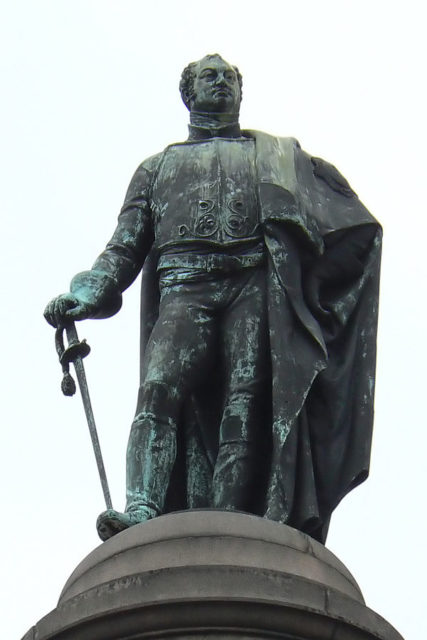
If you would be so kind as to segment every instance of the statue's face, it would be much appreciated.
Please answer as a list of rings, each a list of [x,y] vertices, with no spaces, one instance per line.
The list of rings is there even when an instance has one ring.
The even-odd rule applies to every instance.
[[[229,64],[220,58],[203,58],[198,64],[193,86],[194,96],[191,102],[191,110],[202,112],[239,112],[241,97],[240,88],[236,72]]]

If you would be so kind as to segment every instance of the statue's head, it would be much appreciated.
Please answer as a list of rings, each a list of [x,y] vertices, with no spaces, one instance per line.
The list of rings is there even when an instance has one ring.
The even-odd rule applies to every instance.
[[[189,64],[182,73],[180,84],[180,90],[183,101],[190,111],[213,113],[234,113],[238,114],[242,97],[242,77],[237,67],[229,64],[218,54],[204,56],[201,60]]]

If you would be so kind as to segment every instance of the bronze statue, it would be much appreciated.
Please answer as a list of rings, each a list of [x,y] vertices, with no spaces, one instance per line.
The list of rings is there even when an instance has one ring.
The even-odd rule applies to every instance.
[[[130,526],[172,510],[209,507],[245,511],[288,524],[325,542],[331,513],[346,493],[367,477],[372,432],[376,328],[381,229],[334,166],[304,153],[295,139],[274,137],[258,131],[242,131],[238,123],[242,84],[240,72],[215,53],[187,66],[182,75],[179,89],[190,114],[189,138],[144,161],[133,176],[112,238],[91,269],[72,278],[70,292],[57,297],[46,308],[45,317],[54,327],[85,318],[105,318],[119,311],[122,293],[143,269],[141,303],[141,384],[127,452],[127,501],[124,513],[109,509],[97,519],[98,534],[104,540]]]

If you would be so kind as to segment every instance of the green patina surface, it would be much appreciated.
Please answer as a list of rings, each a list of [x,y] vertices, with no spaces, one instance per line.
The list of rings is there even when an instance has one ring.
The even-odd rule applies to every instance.
[[[189,140],[169,146],[140,165],[131,181],[114,235],[91,269],[73,277],[70,292],[53,300],[46,309],[46,319],[56,327],[70,319],[105,318],[119,311],[122,293],[142,270],[141,375],[137,407],[127,450],[127,502],[125,512],[109,510],[98,519],[98,531],[103,540],[138,522],[175,509],[211,507],[249,511],[294,526],[324,542],[331,513],[344,494],[367,476],[372,426],[376,323],[381,229],[334,166],[304,153],[295,139],[274,137],[260,132],[240,130],[238,119],[241,96],[241,76],[237,69],[215,54],[190,65],[183,72],[180,89],[191,120]]]

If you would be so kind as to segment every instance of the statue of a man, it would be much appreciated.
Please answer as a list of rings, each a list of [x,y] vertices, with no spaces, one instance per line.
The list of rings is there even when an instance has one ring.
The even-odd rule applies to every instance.
[[[182,75],[179,89],[190,114],[189,138],[144,161],[133,176],[113,237],[90,270],[74,276],[69,293],[57,297],[46,307],[45,318],[55,327],[72,320],[109,317],[121,308],[121,294],[142,270],[141,377],[136,414],[131,429],[127,454],[127,501],[124,513],[109,509],[98,517],[98,533],[103,540],[133,525],[174,509],[207,508],[248,511],[295,527],[324,542],[332,510],[350,489],[367,477],[372,427],[380,243],[381,229],[334,166],[303,153],[297,141],[241,129],[238,122],[243,83],[239,71],[215,53],[187,66]]]

